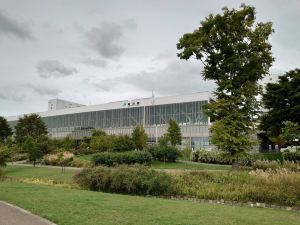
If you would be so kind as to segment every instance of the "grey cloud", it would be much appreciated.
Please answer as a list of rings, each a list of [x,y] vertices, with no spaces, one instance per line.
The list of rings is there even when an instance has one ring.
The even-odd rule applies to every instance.
[[[133,74],[129,74],[123,77],[117,77],[112,79],[108,79],[104,80],[100,83],[96,84],[97,90],[109,91],[122,85],[126,85],[129,87],[134,87],[143,91],[149,91],[149,92],[153,90],[157,93],[162,95],[169,94],[178,94],[194,92],[203,91],[208,91],[213,90],[215,86],[213,81],[204,81],[201,77],[200,70],[201,72],[201,67],[197,64],[187,62],[177,61],[173,61],[163,69],[154,71],[155,72],[142,71]]]
[[[13,19],[6,15],[1,11],[0,12],[0,34],[7,35],[11,35],[18,38],[25,40],[28,39],[28,40],[32,40],[34,39],[29,28],[26,24],[23,23]]]
[[[15,92],[15,90],[11,89],[10,90],[5,88],[1,88],[0,96],[0,100],[7,101],[14,101],[18,102],[23,100],[25,97],[25,95],[21,94]]]
[[[164,59],[166,59],[176,56],[176,54],[172,54],[172,53],[168,51],[163,51],[165,52],[162,52],[156,55],[152,60],[153,61],[158,61]]]
[[[119,57],[124,51],[124,47],[119,44],[119,42],[122,38],[124,34],[123,28],[119,25],[111,22],[102,22],[99,27],[94,27],[86,33],[86,37],[87,39],[88,45],[91,49],[95,51],[103,57],[107,58],[112,59]]]
[[[126,27],[127,28],[133,30],[137,29],[137,25],[134,19],[130,18],[132,19],[125,20],[124,23]]]
[[[76,73],[78,73],[77,69],[73,67],[67,67],[58,61],[56,60],[45,60],[47,61],[42,61],[38,63],[37,68],[38,73],[41,78],[47,78],[54,77],[58,78],[59,77],[63,77],[72,75]]]
[[[101,59],[85,58],[87,59],[83,59],[82,62],[83,63],[87,65],[98,67],[103,68],[107,68],[107,64],[108,64],[106,60]]]
[[[47,87],[43,86],[34,85],[30,84],[27,84],[26,86],[34,91],[38,94],[40,95],[51,96],[55,97],[56,96],[60,93],[61,93],[61,91],[57,89]]]

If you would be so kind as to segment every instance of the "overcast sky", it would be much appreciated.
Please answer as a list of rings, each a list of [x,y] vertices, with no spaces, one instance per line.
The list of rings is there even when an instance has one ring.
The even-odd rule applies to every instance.
[[[176,42],[185,32],[192,32],[209,13],[220,13],[223,6],[238,8],[241,1],[199,0],[150,0],[146,1],[138,0],[112,0],[108,1],[94,0],[50,0],[46,1],[36,0],[0,0],[0,115],[4,116],[43,111],[47,111],[47,100],[54,98],[60,98],[88,105],[142,97],[150,97],[153,89],[155,96],[162,96],[201,91],[212,90],[214,86],[212,82],[204,82],[201,77],[201,62],[189,61],[184,61],[177,58]],[[275,61],[270,73],[275,76],[300,66],[300,0],[278,0],[268,1],[242,1],[255,6],[257,10],[257,21],[273,21],[275,32],[271,38]]]

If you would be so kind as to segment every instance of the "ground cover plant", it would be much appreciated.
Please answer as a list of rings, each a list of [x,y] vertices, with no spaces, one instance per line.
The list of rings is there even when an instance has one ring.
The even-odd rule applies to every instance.
[[[201,203],[196,203],[188,201],[178,201],[161,199],[95,192],[75,189],[69,189],[44,185],[30,184],[4,181],[6,182],[0,182],[0,199],[16,205],[50,220],[60,225],[93,225],[97,224],[110,225],[120,224],[125,225],[168,225],[172,224],[189,225],[203,224],[218,225],[220,224],[225,225],[240,224],[247,225],[298,225],[300,221],[299,213],[273,209],[267,209],[221,205]]]

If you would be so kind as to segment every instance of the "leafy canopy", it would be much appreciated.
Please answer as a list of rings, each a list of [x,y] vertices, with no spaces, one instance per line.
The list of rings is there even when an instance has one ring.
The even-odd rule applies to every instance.
[[[15,128],[15,138],[18,143],[21,143],[25,141],[28,136],[34,137],[36,138],[47,134],[47,129],[45,124],[40,116],[36,114],[29,114],[31,115],[26,115],[23,117],[19,118],[18,122]]]
[[[207,113],[214,122],[211,128],[212,136],[211,140],[213,144],[233,158],[242,153],[250,149],[253,143],[250,138],[252,131],[254,119],[259,113],[259,103],[255,97],[260,93],[261,89],[258,81],[268,74],[273,61],[271,50],[271,45],[268,41],[269,35],[273,32],[272,23],[255,23],[255,8],[251,6],[247,6],[243,4],[238,10],[234,9],[223,8],[223,13],[215,15],[211,14],[201,22],[201,26],[193,32],[185,34],[181,37],[177,46],[178,50],[182,50],[178,54],[179,58],[189,60],[192,56],[201,61],[204,66],[202,73],[205,80],[213,80],[216,84],[216,90],[214,91],[215,99],[207,105]]]
[[[287,143],[293,145],[296,140],[298,139],[299,142],[300,136],[300,128],[299,124],[290,121],[286,121],[284,122],[283,123],[284,127],[282,129],[282,133],[281,135]]]
[[[271,137],[280,135],[284,120],[294,122],[300,124],[300,69],[297,69],[290,71],[279,77],[278,82],[274,83],[268,83],[266,86],[265,92],[263,95],[263,103],[264,107],[269,111],[261,117],[260,129],[266,131],[267,135]]]
[[[8,123],[7,124],[7,120],[4,117],[0,116],[0,142],[4,142],[11,134],[12,136],[12,130]]]

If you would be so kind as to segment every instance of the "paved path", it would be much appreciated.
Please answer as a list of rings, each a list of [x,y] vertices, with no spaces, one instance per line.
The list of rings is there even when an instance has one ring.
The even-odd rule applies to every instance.
[[[45,219],[31,213],[23,209],[5,202],[1,201],[0,202],[0,225],[57,225]]]

